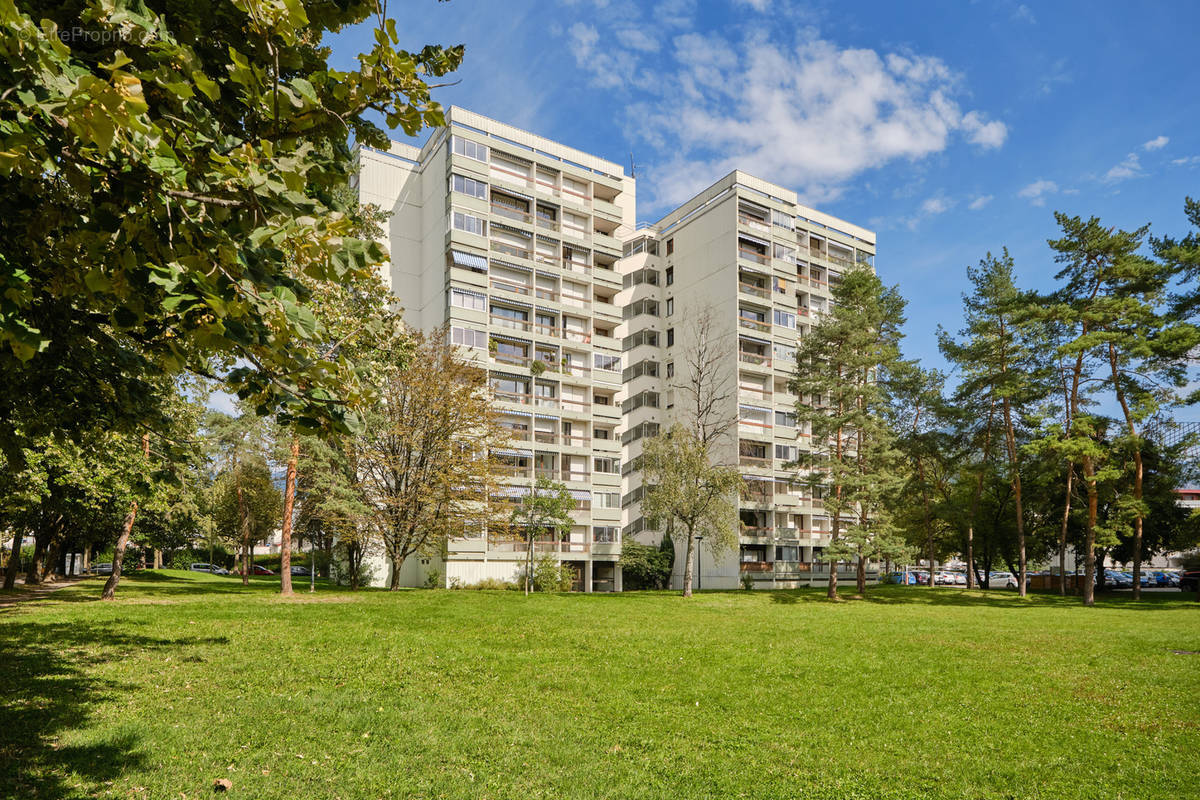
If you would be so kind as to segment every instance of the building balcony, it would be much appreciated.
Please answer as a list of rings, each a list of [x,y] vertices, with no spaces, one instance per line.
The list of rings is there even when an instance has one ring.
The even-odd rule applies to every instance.
[[[533,216],[527,211],[523,211],[507,206],[493,202],[490,206],[490,214],[529,225],[532,224]]]
[[[744,573],[761,574],[774,572],[773,562],[761,561],[745,561],[739,563],[739,572]]]
[[[764,368],[769,369],[772,363],[772,359],[769,355],[744,351],[739,351],[738,358],[741,363]]]
[[[761,233],[771,234],[772,230],[771,225],[767,221],[744,214],[739,213],[738,218],[738,224],[746,227]]]
[[[765,253],[745,248],[738,247],[738,258],[744,259],[751,262],[763,265],[770,265],[770,257]]]
[[[772,461],[770,458],[750,455],[739,455],[739,466],[763,469],[770,469],[772,466]]]
[[[532,290],[531,286],[527,284],[521,284],[497,278],[490,278],[488,282],[489,287],[495,290],[503,291],[521,295],[529,295]]]
[[[739,292],[759,298],[766,299],[770,299],[770,290],[765,286],[761,286],[743,281],[739,281],[738,286]]]
[[[771,323],[764,321],[742,316],[738,316],[738,323],[740,327],[755,331],[761,333],[770,333],[771,329]]]

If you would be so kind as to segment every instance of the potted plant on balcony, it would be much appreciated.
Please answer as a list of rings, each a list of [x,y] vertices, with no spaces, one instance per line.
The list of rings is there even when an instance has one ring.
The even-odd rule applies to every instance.
[[[530,371],[533,376],[537,377],[541,375],[545,372],[547,367],[546,362],[539,358],[534,357],[530,365]]]

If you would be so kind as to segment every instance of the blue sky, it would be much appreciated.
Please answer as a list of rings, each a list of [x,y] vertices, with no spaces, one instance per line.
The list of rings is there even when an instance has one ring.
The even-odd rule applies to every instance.
[[[460,84],[436,91],[442,104],[462,106],[628,166],[631,151],[638,166],[638,219],[650,221],[735,167],[796,190],[805,203],[878,232],[877,271],[909,300],[906,353],[937,366],[936,325],[958,328],[966,266],[1007,245],[1025,287],[1049,288],[1055,268],[1044,240],[1057,234],[1052,211],[1096,217],[1128,229],[1149,222],[1158,234],[1184,232],[1183,197],[1200,194],[1200,104],[1196,103],[1195,31],[1200,28],[1200,3],[1184,2],[891,2],[790,3],[755,0],[638,2],[587,0],[560,3],[412,0],[390,10],[402,20],[402,45],[414,50],[427,43],[466,44]],[[331,40],[334,64],[348,68],[368,45],[368,29],[349,29]]]

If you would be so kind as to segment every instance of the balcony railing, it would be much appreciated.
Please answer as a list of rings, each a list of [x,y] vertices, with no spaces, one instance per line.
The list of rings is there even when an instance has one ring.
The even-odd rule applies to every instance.
[[[497,390],[493,390],[493,395],[495,399],[500,401],[527,405],[531,403],[532,395],[525,393],[519,393]]]
[[[539,431],[535,431],[533,434],[533,441],[540,444],[549,444],[553,445],[558,443],[558,436],[555,432]]]
[[[509,256],[527,259],[532,258],[532,252],[528,249],[524,249],[505,243],[492,240],[490,243],[490,250],[502,253]]]
[[[760,354],[744,351],[739,351],[739,361],[750,364],[768,367],[771,365],[771,357],[764,354]]]
[[[591,472],[576,471],[572,471],[564,469],[561,473],[561,480],[568,481],[575,481],[586,482],[590,480]]]
[[[749,249],[738,247],[738,257],[757,263],[765,265],[770,263],[770,259],[766,254]]]
[[[564,445],[578,447],[586,447],[590,445],[592,439],[588,436],[583,434],[567,434],[563,433],[561,437]]]
[[[769,322],[754,319],[749,317],[739,316],[739,326],[761,332],[770,332],[771,326]]]
[[[572,260],[564,260],[562,265],[565,270],[586,274],[589,274],[591,266],[585,262],[575,260],[571,259]]]
[[[752,397],[756,399],[765,400],[769,399],[772,395],[771,389],[758,386],[741,384],[738,388],[740,393]]]
[[[492,203],[490,209],[492,214],[524,223],[530,225],[532,216],[529,212],[519,210],[502,204]]]
[[[739,564],[740,571],[746,573],[764,573],[773,572],[773,563],[765,561],[744,561]]]
[[[763,457],[759,457],[747,455],[739,455],[739,464],[742,466],[760,468],[770,468],[772,463],[770,458]]]
[[[767,232],[771,232],[771,227],[769,223],[760,219],[743,214],[738,214],[738,223],[754,229]]]
[[[521,284],[501,279],[493,278],[489,280],[489,286],[494,289],[515,293],[515,294],[528,295],[532,288],[526,284]]]
[[[775,530],[772,526],[746,526],[741,530],[741,535],[748,537],[763,538],[772,538]]]
[[[535,221],[537,227],[553,231],[559,231],[559,224],[557,220],[551,219],[544,217],[538,214]]]
[[[531,360],[529,356],[501,352],[492,353],[492,361],[496,363],[526,367],[530,366]]]
[[[768,288],[750,283],[739,281],[738,287],[741,292],[766,299],[770,297],[770,292]]]
[[[492,313],[489,314],[490,323],[494,326],[524,331],[530,331],[533,324],[526,320],[516,319],[508,316]]]
[[[535,292],[535,296],[539,299],[552,301],[556,301],[560,294],[554,290],[538,287]]]

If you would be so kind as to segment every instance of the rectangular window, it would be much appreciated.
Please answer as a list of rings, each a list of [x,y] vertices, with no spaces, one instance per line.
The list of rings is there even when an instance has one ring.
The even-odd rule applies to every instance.
[[[791,412],[777,411],[775,413],[775,424],[783,427],[796,427],[796,415]]]
[[[471,348],[486,349],[488,345],[488,335],[483,331],[467,328],[451,327],[451,340],[453,344],[464,347]]]
[[[612,355],[601,353],[593,353],[594,369],[615,372],[621,371],[621,360],[619,355]]]
[[[486,310],[486,296],[485,294],[458,289],[451,289],[451,305],[457,307],[463,308],[471,310],[482,311]]]
[[[451,191],[471,196],[480,199],[485,199],[487,192],[487,184],[483,182],[460,175],[454,174],[451,177]]]
[[[673,285],[674,279],[674,267],[668,267],[665,271],[665,275],[666,279],[665,282],[667,286]]]
[[[672,255],[674,251],[674,242],[673,238],[667,240],[666,245],[666,255]]]
[[[776,363],[781,365],[785,364],[789,365],[794,363],[796,359],[796,352],[795,348],[789,347],[779,344],[773,344],[772,350],[774,359]]]
[[[776,309],[774,311],[774,320],[775,324],[791,329],[795,329],[796,325],[796,314]]]
[[[619,459],[606,457],[595,457],[593,461],[593,469],[595,473],[614,474],[620,474],[620,468]]]
[[[620,508],[620,494],[616,492],[595,492],[593,495],[593,503],[595,508],[602,508],[613,509]]]
[[[666,330],[666,338],[667,346],[669,347],[674,345],[674,329],[673,328]]]
[[[788,461],[796,461],[798,453],[798,447],[791,445],[775,444],[775,458]]]
[[[487,231],[486,226],[486,221],[482,218],[461,211],[455,210],[452,213],[453,225],[454,229],[483,236],[485,236]]]
[[[614,544],[619,541],[619,535],[618,528],[614,526],[593,526],[593,543],[605,543]]]
[[[653,347],[658,347],[658,335],[656,331],[650,330],[642,330],[634,333],[629,336],[624,337],[622,345],[623,351],[628,351],[636,347],[644,344]]]
[[[673,315],[674,311],[674,299],[669,297],[666,301],[666,315],[669,316]]]
[[[457,136],[451,136],[451,148],[453,153],[486,163],[488,159],[488,146]]]
[[[675,373],[675,366],[673,362],[668,362],[666,366],[666,376],[668,379],[674,377]]]

